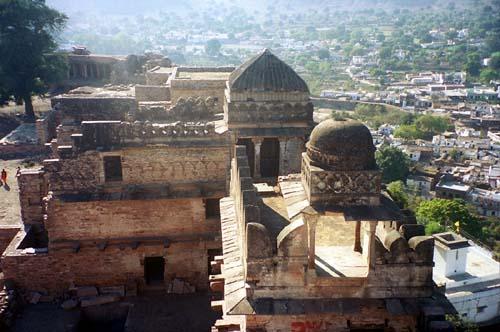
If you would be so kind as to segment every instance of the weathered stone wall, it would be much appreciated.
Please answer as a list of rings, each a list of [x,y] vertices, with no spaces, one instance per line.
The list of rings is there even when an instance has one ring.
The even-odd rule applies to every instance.
[[[45,166],[50,176],[50,188],[55,194],[64,193],[95,192],[98,186],[105,183],[103,163],[103,157],[111,155],[121,156],[123,180],[119,183],[135,185],[159,183],[169,184],[174,183],[189,183],[216,182],[224,184],[228,175],[230,163],[229,146],[183,147],[163,147],[135,148],[127,148],[110,152],[103,152],[89,151],[78,154],[75,158],[47,160]]]
[[[0,229],[0,254],[3,253],[20,229],[20,226],[2,226]]]
[[[111,120],[125,120],[128,113],[134,113],[137,109],[137,100],[133,97],[109,97],[69,96],[64,95],[56,97],[51,100],[52,106],[61,112],[61,122],[69,122],[73,121],[78,123],[82,121]]]
[[[44,161],[44,167],[48,175],[50,184],[50,190],[54,192],[54,194],[65,193],[69,193],[90,192],[95,191],[99,184],[101,171],[103,172],[101,163],[98,152],[94,151],[89,151],[78,156],[78,158],[70,159],[52,159]]]
[[[382,299],[377,305],[377,301],[367,301],[360,309],[356,308],[343,308],[337,304],[337,308],[331,308],[337,313],[313,313],[305,315],[296,315],[291,314],[287,315],[250,315],[246,316],[246,331],[251,331],[256,332],[260,329],[270,332],[286,331],[297,332],[318,332],[322,331],[341,332],[348,331],[352,328],[378,328],[388,331],[416,331],[417,322],[414,316],[402,314],[397,316],[391,314],[386,310]],[[353,311],[353,309],[360,311],[349,313],[349,310]],[[336,303],[330,303],[334,307]]]
[[[122,156],[123,178],[124,183],[136,183],[134,184],[161,182],[189,182],[220,181],[225,182],[229,166],[229,148],[187,148],[135,149],[124,149]]]
[[[196,286],[198,290],[206,290],[208,277],[207,251],[208,247],[203,241],[193,243],[173,243],[167,248],[162,245],[139,246],[135,249],[129,246],[121,247],[109,247],[102,251],[97,248],[82,249],[78,252],[64,251],[50,251],[46,253],[29,254],[15,249],[17,243],[12,244],[2,257],[2,267],[5,279],[13,279],[18,287],[26,290],[47,291],[53,294],[60,294],[68,289],[70,284],[103,286],[124,285],[131,282],[135,282],[141,286],[144,282],[144,258],[162,256],[165,260],[165,279],[167,283],[176,278],[180,278]]]
[[[268,126],[271,124],[279,124],[278,127],[282,127],[284,122],[288,126],[301,125],[307,127],[312,122],[313,112],[313,105],[309,102],[276,102],[272,103],[264,102],[234,102],[228,103],[225,112],[225,118],[229,126],[240,124],[250,128],[254,123]]]
[[[305,149],[304,140],[299,137],[295,138],[280,138],[280,175],[286,175],[296,173],[300,173],[301,169],[301,156]]]
[[[21,217],[24,224],[39,224],[43,223],[44,207],[43,199],[47,194],[48,189],[44,170],[32,170],[28,169],[21,171],[21,175],[17,177],[19,189],[19,195],[21,211]]]
[[[56,136],[56,128],[59,123],[60,119],[60,113],[54,110],[50,110],[45,114],[43,118],[36,120],[36,129],[39,145],[43,145],[49,141]]]
[[[112,201],[64,202],[55,199],[49,202],[48,215],[46,226],[51,244],[61,240],[72,240],[155,237],[162,236],[169,238],[196,238],[205,234],[217,234],[217,226],[206,222],[204,205],[201,197],[191,199],[179,199]]]
[[[135,97],[138,102],[145,101],[166,101],[170,100],[170,88],[166,86],[146,85],[135,85]]]
[[[303,152],[302,157],[302,181],[310,202],[327,202],[346,206],[350,205],[361,206],[363,205],[372,206],[380,204],[381,176],[379,170],[345,171],[333,171],[327,170],[311,165],[311,160],[307,154]]]
[[[186,99],[190,97],[196,98],[197,97],[206,98],[211,97],[215,98],[217,103],[218,113],[223,113],[223,102],[224,98],[225,80],[221,83],[210,83],[191,81],[187,81],[180,83],[173,83],[178,81],[172,81],[171,88],[171,99],[173,103],[177,102],[181,98]]]

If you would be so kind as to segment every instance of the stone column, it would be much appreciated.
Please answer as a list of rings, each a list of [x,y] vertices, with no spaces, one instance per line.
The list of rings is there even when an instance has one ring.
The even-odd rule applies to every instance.
[[[86,64],[82,64],[81,66],[82,68],[82,78],[85,79],[86,79],[88,74],[86,73],[88,73],[87,70],[87,66]]]
[[[286,175],[288,172],[288,163],[286,151],[286,147],[287,139],[282,137],[280,137],[279,139],[278,137],[280,147],[279,160],[279,175]]]
[[[100,69],[101,65],[100,64],[96,64],[96,79],[100,79],[101,77]]]
[[[361,221],[357,220],[359,221],[356,221],[355,234],[355,240],[354,247],[354,251],[361,253],[362,251],[360,235],[361,231]]]
[[[317,223],[319,218],[319,213],[309,206],[303,209],[301,213],[307,228],[308,240],[308,269],[315,269],[315,236]]]
[[[370,221],[365,223],[364,228],[365,233],[364,246],[365,249],[363,253],[364,255],[366,251],[367,262],[369,266],[369,271],[375,267],[375,236],[377,224],[377,221]]]
[[[264,138],[257,137],[256,138],[252,138],[252,141],[254,145],[254,172],[253,174],[254,178],[260,178],[261,176],[260,164],[261,158],[260,159],[261,146],[263,139]]]

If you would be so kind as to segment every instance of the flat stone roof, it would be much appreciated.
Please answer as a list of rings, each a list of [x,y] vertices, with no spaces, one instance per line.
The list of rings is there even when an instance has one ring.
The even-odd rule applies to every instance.
[[[188,72],[180,70],[178,70],[176,79],[180,79],[201,80],[222,80],[227,81],[231,73],[229,72],[208,72],[210,71],[202,72]]]
[[[71,90],[67,93],[54,97],[57,98],[95,98],[110,98],[127,97],[131,97],[135,96],[135,90],[133,85],[109,85],[111,86],[99,87],[93,87],[87,86],[79,87],[75,89]]]
[[[460,274],[447,277],[435,273],[433,278],[436,283],[441,284],[446,283],[446,293],[458,296],[458,293],[473,293],[488,289],[496,288],[500,288],[500,263],[496,261],[491,257],[491,253],[484,249],[474,244],[468,247],[465,273]],[[437,245],[440,242],[436,241]]]
[[[15,129],[4,137],[5,138],[0,139],[0,145],[11,145],[32,144],[37,144],[38,136],[37,138],[36,125],[33,123],[25,123],[20,125]]]
[[[463,184],[459,182],[450,181],[448,182],[443,182],[438,184],[438,187],[444,189],[466,192],[470,190],[471,187],[468,185]]]

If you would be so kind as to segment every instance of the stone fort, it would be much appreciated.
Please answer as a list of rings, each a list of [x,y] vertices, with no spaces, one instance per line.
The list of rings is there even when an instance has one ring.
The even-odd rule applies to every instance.
[[[50,156],[40,168],[23,170],[18,178],[24,228],[7,244],[1,260],[4,276],[20,288],[61,297],[70,288],[94,286],[101,292],[112,287],[123,297],[135,295],[153,287],[166,292],[211,292],[212,309],[220,314],[211,331],[445,331],[447,326],[432,279],[434,239],[424,235],[423,227],[408,218],[381,190],[381,178],[374,159],[374,145],[369,129],[359,122],[327,120],[315,125],[308,87],[300,76],[267,49],[237,67],[179,67],[163,62],[147,69],[145,84],[77,88],[52,99],[52,110],[36,123],[39,143],[45,146]],[[84,77],[110,74],[106,64],[92,65],[86,55],[76,55],[70,74]]]

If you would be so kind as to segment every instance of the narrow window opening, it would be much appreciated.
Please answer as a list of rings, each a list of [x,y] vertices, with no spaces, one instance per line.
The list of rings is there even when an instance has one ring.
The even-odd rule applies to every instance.
[[[119,156],[107,156],[103,158],[104,164],[105,181],[107,182],[112,181],[122,181],[122,170],[121,157]]]

